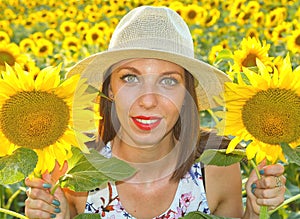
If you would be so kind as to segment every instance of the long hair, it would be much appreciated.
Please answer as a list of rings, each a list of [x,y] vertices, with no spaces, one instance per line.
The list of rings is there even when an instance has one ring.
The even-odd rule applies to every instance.
[[[186,93],[183,106],[182,106],[179,118],[175,124],[173,130],[174,137],[179,143],[178,159],[176,162],[176,168],[170,180],[176,181],[180,179],[189,171],[195,160],[203,150],[205,146],[203,143],[209,135],[205,135],[202,144],[200,136],[202,132],[200,130],[200,121],[197,96],[195,86],[195,81],[193,76],[187,71],[185,71],[185,83]],[[108,98],[109,92],[111,69],[109,69],[104,76],[104,81],[102,87],[102,93],[107,97],[100,97],[100,115],[102,116],[102,120],[100,120],[99,126],[100,148],[102,147],[114,138],[120,126],[115,110],[114,103]]]

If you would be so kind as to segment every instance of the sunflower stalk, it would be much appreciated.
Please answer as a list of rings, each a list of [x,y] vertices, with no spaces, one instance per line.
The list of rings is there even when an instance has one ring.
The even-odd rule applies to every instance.
[[[299,194],[297,195],[296,195],[284,201],[283,203],[273,210],[272,209],[269,213],[270,215],[272,214],[284,206],[288,205],[290,203],[299,199],[300,199],[300,194]]]
[[[29,218],[23,215],[7,209],[1,208],[0,207],[0,212],[5,213],[3,214],[7,214],[13,216],[17,218],[24,219],[29,219]]]
[[[55,191],[56,191],[60,184],[59,180],[58,180],[51,190],[51,194],[54,195]]]
[[[263,219],[269,219],[268,209],[267,206],[261,206],[260,209],[260,215],[259,213],[260,217],[258,218]],[[252,159],[250,162],[254,169],[259,180],[260,178],[261,180],[261,176],[260,174],[256,164]]]
[[[10,208],[12,203],[17,196],[19,195],[22,190],[20,189],[18,190],[8,199],[7,203],[4,207],[5,209],[9,209]]]

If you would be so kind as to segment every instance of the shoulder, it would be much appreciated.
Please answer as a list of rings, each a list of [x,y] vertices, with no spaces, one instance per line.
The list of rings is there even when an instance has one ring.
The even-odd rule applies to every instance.
[[[85,205],[87,199],[88,193],[89,192],[76,192],[69,189],[64,189],[64,192],[69,203],[71,214],[73,217],[77,215],[77,214],[84,213]]]
[[[235,215],[237,211],[238,215],[242,206],[241,202],[242,198],[241,192],[242,190],[242,183],[240,165],[241,164],[237,163],[229,166],[215,166],[209,165],[205,167],[206,185],[206,189],[208,202],[212,213],[219,213],[223,214],[224,213],[230,216],[231,213]],[[224,212],[225,211],[229,211],[230,206],[237,206],[235,212]]]

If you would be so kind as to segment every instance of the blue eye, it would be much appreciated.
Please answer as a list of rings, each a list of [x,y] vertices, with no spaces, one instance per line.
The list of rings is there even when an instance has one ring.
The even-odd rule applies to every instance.
[[[168,78],[163,78],[161,81],[162,84],[166,86],[173,86],[177,84],[178,84],[178,80],[174,78],[170,77],[166,77]]]
[[[128,83],[137,83],[138,81],[138,77],[136,75],[132,74],[125,74],[127,75],[123,75],[121,78],[122,80]]]

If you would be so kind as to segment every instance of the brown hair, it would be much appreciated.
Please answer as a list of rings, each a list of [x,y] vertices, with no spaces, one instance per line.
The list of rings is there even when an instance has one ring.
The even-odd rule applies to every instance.
[[[177,162],[176,168],[170,180],[179,180],[189,171],[195,160],[203,151],[208,140],[209,136],[207,132],[203,135],[204,132],[200,131],[200,125],[198,103],[195,87],[196,82],[191,74],[187,71],[185,71],[185,81],[186,93],[184,103],[181,109],[180,116],[173,128],[174,137],[180,142],[179,151],[179,155]],[[104,76],[104,82],[102,86],[102,92],[106,97],[101,96],[100,101],[100,115],[102,116],[102,120],[100,120],[99,126],[100,148],[102,147],[114,138],[117,130],[121,127],[116,114],[114,103],[108,98],[111,70],[109,69]]]

